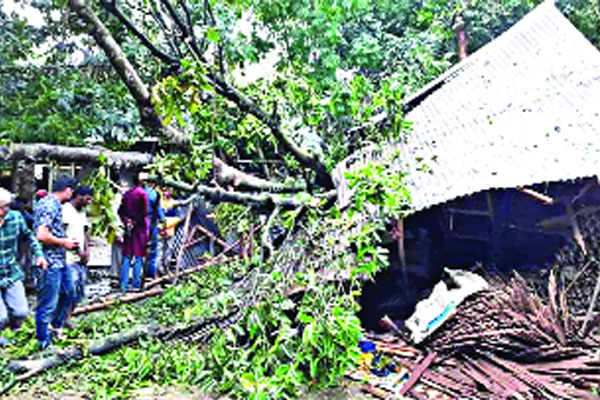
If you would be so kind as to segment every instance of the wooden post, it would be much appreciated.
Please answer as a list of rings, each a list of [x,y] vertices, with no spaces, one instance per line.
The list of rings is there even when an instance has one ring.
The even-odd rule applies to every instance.
[[[396,225],[395,230],[397,242],[399,260],[401,268],[406,272],[406,259],[404,239],[405,235],[404,234],[404,225],[403,220],[404,219],[400,218],[396,220]]]
[[[499,225],[501,221],[496,221],[493,200],[490,192],[486,192],[486,198],[488,210],[488,215],[490,220],[491,226],[491,260],[493,261],[497,260],[500,256],[501,251],[500,240],[501,236],[500,225]]]

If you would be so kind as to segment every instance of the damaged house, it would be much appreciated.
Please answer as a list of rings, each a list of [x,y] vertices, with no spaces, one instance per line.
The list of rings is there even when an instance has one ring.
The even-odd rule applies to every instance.
[[[412,198],[412,212],[402,221],[404,234],[397,245],[392,245],[391,273],[397,278],[404,267],[414,276],[428,285],[439,280],[443,267],[472,268],[478,261],[501,272],[511,269],[560,267],[565,279],[585,267],[592,283],[582,288],[584,296],[593,289],[598,267],[594,261],[596,226],[600,229],[600,189],[597,176],[600,172],[600,52],[549,2],[545,2],[495,40],[459,63],[405,101],[405,119],[414,124],[402,141],[380,149],[366,148],[347,158],[336,169],[339,200],[343,206],[348,204],[351,193],[343,173],[367,161],[377,161],[399,150],[399,156],[390,167],[407,173],[405,181]],[[414,302],[406,309],[398,308],[398,294],[415,286],[398,283],[401,279],[381,279],[373,288],[365,287],[366,296],[370,289],[376,307],[366,306],[373,314],[372,323],[386,313],[402,319],[411,313]]]

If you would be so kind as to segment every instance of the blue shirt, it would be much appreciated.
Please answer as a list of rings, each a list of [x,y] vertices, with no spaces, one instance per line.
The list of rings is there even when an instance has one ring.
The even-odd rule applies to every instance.
[[[153,189],[147,186],[144,189],[148,197],[148,209],[150,220],[150,227],[155,227],[158,222],[165,222],[165,214],[163,209],[160,203],[160,199],[158,193]]]
[[[55,196],[50,194],[41,199],[35,206],[34,215],[34,230],[36,231],[41,226],[46,226],[52,235],[58,238],[66,238],[65,230],[62,215],[62,208],[60,203]],[[64,247],[56,245],[52,245],[42,244],[43,252],[50,268],[60,268],[66,266],[66,251]]]

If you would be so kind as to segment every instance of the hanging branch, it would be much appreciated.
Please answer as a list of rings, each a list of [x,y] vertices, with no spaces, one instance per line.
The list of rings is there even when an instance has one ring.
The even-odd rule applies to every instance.
[[[300,163],[304,167],[309,168],[315,171],[317,175],[317,183],[322,187],[326,189],[331,189],[334,187],[332,179],[326,167],[316,155],[304,149],[289,137],[281,128],[278,116],[268,113],[264,110],[252,100],[241,93],[218,76],[209,68],[205,59],[195,40],[190,28],[184,23],[173,7],[169,0],[160,0],[163,5],[179,30],[185,42],[189,47],[191,52],[204,64],[208,71],[206,77],[209,84],[214,87],[216,92],[235,104],[242,112],[250,114],[254,116],[267,126],[271,131],[274,137],[281,143],[285,150],[291,153]],[[71,3],[79,3],[80,5],[81,0],[70,0]]]
[[[138,30],[132,22],[128,20],[118,8],[115,0],[104,1],[104,7],[107,11],[115,16],[134,36],[138,38],[147,49],[158,59],[167,64],[177,66],[179,65],[179,60],[170,56],[156,47],[143,33]]]
[[[155,10],[152,6],[150,11],[153,18],[157,23],[160,27],[163,32],[166,41],[173,52],[177,54],[179,59],[183,59],[183,55],[180,50],[178,45],[171,39],[177,36],[173,34],[172,29],[169,28],[162,17],[160,10]]]
[[[168,141],[180,145],[185,146],[189,143],[189,139],[187,135],[165,124],[156,112],[152,103],[150,92],[139,76],[137,72],[129,61],[119,45],[114,39],[106,27],[99,19],[93,11],[83,3],[83,0],[69,0],[69,7],[85,23],[98,46],[102,48],[113,67],[127,87],[130,93],[134,98],[140,112],[143,126],[158,134]]]
[[[219,66],[219,70],[221,78],[224,78],[225,74],[224,62],[223,47],[220,41],[217,46],[218,60]],[[209,1],[205,1],[204,4],[206,13],[210,17],[211,25],[215,28],[217,25],[216,19]]]

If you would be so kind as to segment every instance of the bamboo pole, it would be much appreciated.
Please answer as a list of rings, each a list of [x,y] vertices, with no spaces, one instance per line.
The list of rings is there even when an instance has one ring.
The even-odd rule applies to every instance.
[[[188,242],[190,236],[188,231],[191,217],[193,210],[193,204],[191,204],[188,209],[188,210],[184,224],[182,241],[181,245],[177,259],[175,275],[175,283],[177,283],[178,278],[184,252],[186,247],[186,243]]]

